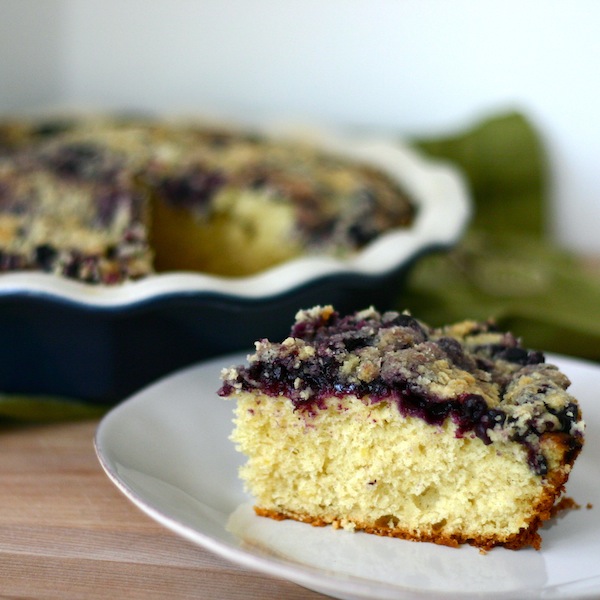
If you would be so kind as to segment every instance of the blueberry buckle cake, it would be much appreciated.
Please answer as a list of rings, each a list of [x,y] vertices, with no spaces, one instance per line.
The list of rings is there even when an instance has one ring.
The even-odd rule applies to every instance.
[[[430,327],[406,313],[380,312],[371,308],[342,317],[330,305],[300,311],[288,337],[280,343],[259,340],[247,364],[223,370],[219,395],[237,401],[232,439],[247,459],[239,474],[255,500],[255,513],[276,519],[294,519],[308,523],[453,546],[470,543],[484,551],[499,545],[511,549],[541,546],[540,526],[553,515],[584,440],[584,425],[577,400],[566,391],[571,382],[557,367],[546,363],[542,353],[525,349],[512,334],[498,331],[491,322],[463,322],[439,328]]]
[[[190,270],[229,276],[242,276],[256,273],[292,258],[308,254],[324,254],[347,258],[390,229],[409,227],[413,220],[416,208],[395,179],[377,168],[335,155],[299,141],[276,140],[245,131],[195,124],[179,124],[143,119],[120,120],[96,118],[52,123],[0,122],[0,272],[23,270],[47,271],[86,282],[107,284],[138,279],[154,272]]]

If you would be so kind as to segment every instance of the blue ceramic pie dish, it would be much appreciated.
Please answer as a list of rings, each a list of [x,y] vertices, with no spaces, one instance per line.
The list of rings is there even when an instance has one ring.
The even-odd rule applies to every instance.
[[[116,286],[98,286],[71,281],[50,274],[17,272],[0,276],[0,392],[36,395],[56,395],[94,402],[115,403],[163,375],[211,356],[252,348],[254,340],[266,337],[279,340],[286,336],[297,310],[318,304],[332,304],[343,313],[373,304],[382,310],[398,302],[407,272],[422,255],[454,245],[460,238],[469,219],[472,205],[462,177],[452,166],[428,160],[402,144],[385,140],[326,138],[320,140],[326,147],[380,166],[399,181],[417,204],[417,218],[409,228],[390,231],[347,260],[309,256],[291,261],[254,276],[228,279],[199,273],[167,272]]]

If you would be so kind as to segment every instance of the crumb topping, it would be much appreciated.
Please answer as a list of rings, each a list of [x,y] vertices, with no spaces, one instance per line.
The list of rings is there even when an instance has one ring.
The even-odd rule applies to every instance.
[[[257,341],[255,352],[248,357],[248,364],[225,370],[219,395],[228,396],[238,390],[257,390],[271,396],[288,396],[296,409],[310,414],[318,411],[325,398],[351,394],[369,403],[394,402],[403,415],[420,417],[432,425],[440,425],[450,417],[457,425],[457,435],[475,435],[487,444],[505,441],[517,441],[527,448],[531,467],[539,475],[547,474],[548,467],[541,440],[544,433],[564,433],[574,453],[582,447],[584,426],[576,400],[567,391],[570,381],[556,366],[546,363],[543,353],[524,348],[514,334],[497,331],[493,323],[468,321],[440,328],[431,328],[408,314],[391,311],[382,313],[372,308],[342,317],[330,306],[318,306],[298,313],[288,338],[280,343],[263,340]]]

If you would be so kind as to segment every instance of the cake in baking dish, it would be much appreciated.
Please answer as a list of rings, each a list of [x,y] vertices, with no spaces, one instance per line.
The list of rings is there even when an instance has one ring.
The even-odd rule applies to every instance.
[[[367,309],[344,317],[329,306],[300,311],[288,337],[279,343],[261,339],[247,364],[224,369],[219,395],[236,401],[233,442],[248,459],[239,472],[253,498],[257,514],[278,519],[290,519],[389,536],[448,545],[470,544],[486,550],[498,545],[517,550],[526,546],[541,547],[540,525],[551,516],[583,444],[584,427],[578,402],[568,393],[569,379],[553,365],[545,363],[543,353],[525,349],[513,335],[497,331],[491,323],[465,322],[434,329],[407,314]]]
[[[115,120],[99,118],[45,123],[7,122],[0,126],[0,271],[39,269],[94,283],[114,283],[142,277],[154,271],[191,270],[230,276],[250,275],[297,256],[319,253],[346,258],[388,230],[411,225],[415,213],[414,204],[394,179],[376,168],[321,151],[314,146],[220,127],[136,119]]]
[[[18,149],[0,156],[0,272],[40,270],[87,282],[110,284],[145,276],[152,271],[152,258],[147,235],[148,205],[145,194],[139,189],[131,175],[130,159],[125,152],[84,140],[62,138],[58,136],[44,137],[44,143],[30,145],[22,137],[17,143]]]

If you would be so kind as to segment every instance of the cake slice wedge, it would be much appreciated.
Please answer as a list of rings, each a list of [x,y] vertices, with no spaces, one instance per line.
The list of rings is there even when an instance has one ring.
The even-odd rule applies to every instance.
[[[281,342],[259,341],[247,364],[224,369],[219,395],[236,401],[235,426],[231,439],[248,460],[239,471],[260,515],[278,519],[290,519],[412,540],[450,545],[471,544],[485,551],[497,545],[513,549],[541,546],[540,525],[552,516],[584,441],[584,426],[578,402],[566,391],[570,383],[566,375],[546,362],[542,353],[525,349],[512,334],[497,331],[493,324],[468,321],[439,328],[430,327],[406,313],[379,312],[372,307],[343,317],[331,305],[299,311],[289,336]]]

